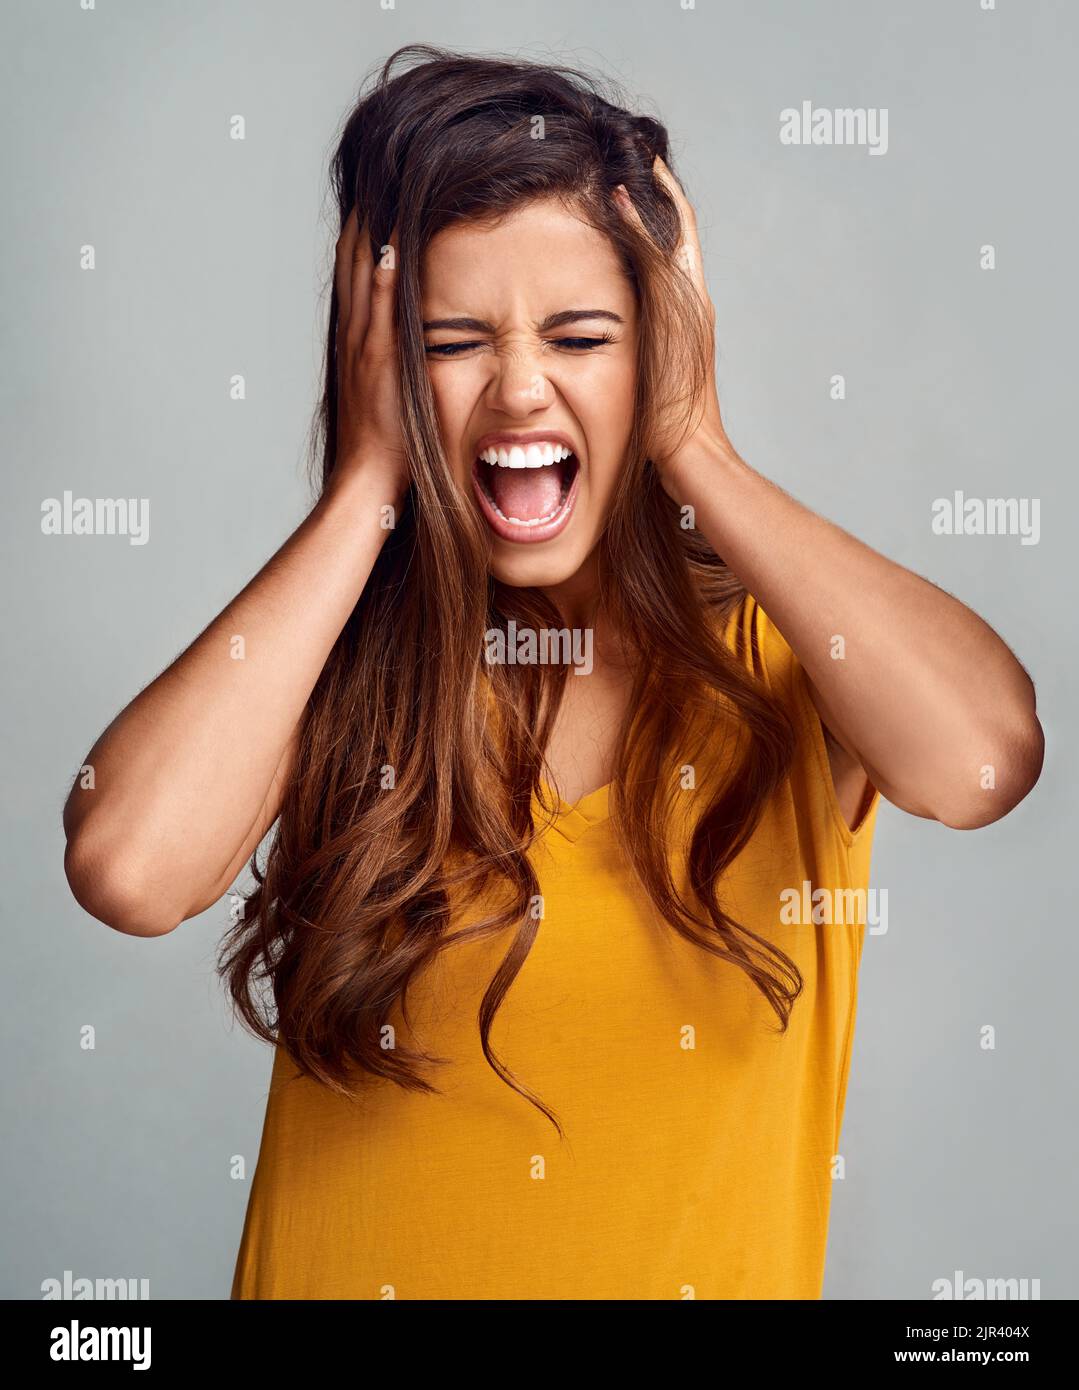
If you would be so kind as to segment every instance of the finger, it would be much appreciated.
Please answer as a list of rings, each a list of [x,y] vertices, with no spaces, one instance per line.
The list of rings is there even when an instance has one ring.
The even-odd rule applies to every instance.
[[[335,257],[334,282],[338,308],[338,329],[348,321],[351,295],[351,266],[355,242],[358,235],[358,226],[355,206],[346,218],[336,246]]]
[[[653,165],[655,177],[670,193],[676,204],[678,210],[681,229],[679,245],[676,249],[676,257],[681,249],[687,246],[691,248],[696,244],[695,231],[695,222],[692,211],[674,181],[672,176],[657,156]],[[618,184],[612,192],[615,200],[633,222],[643,231],[648,232],[624,185]],[[687,255],[681,258],[686,270],[690,269],[689,263],[693,258]]]
[[[703,289],[703,279],[701,273],[701,258],[695,213],[668,167],[660,157],[656,156],[653,166],[654,175],[670,195],[678,210],[681,226],[680,258],[686,269],[690,271]]]
[[[685,196],[678,182],[661,157],[655,156],[653,163],[653,173],[665,187],[677,205],[683,220],[687,227],[696,227],[695,213]]]
[[[709,296],[705,279],[703,259],[697,228],[696,214],[668,167],[660,157],[656,155],[653,166],[654,174],[673,199],[678,209],[682,228],[681,242],[676,252],[676,258],[689,275],[701,299],[714,319],[714,307]]]
[[[371,291],[372,256],[370,244],[370,232],[366,217],[358,231],[352,254],[350,284],[350,313],[346,336],[348,343],[354,347],[363,343],[367,332],[370,311]]]
[[[695,212],[672,173],[660,157],[656,155],[653,166],[654,175],[666,190],[677,207],[682,228],[682,243],[699,252],[699,241],[697,231],[697,221]],[[695,258],[700,264],[700,257]]]
[[[674,259],[689,276],[698,293],[706,296],[699,247],[693,230],[687,233],[685,216],[682,211],[681,204],[677,204],[681,227],[681,233],[679,243],[675,250]],[[645,235],[649,234],[624,185],[619,184],[613,191],[613,196],[626,215]],[[656,177],[669,189],[671,177],[668,170],[666,179],[657,172]],[[657,158],[657,164],[663,163]]]
[[[394,228],[379,258],[373,264],[369,280],[369,310],[370,318],[368,338],[373,349],[378,353],[388,352],[392,348],[394,340],[394,316],[395,292],[397,281],[398,247],[397,232]]]
[[[628,192],[623,184],[618,184],[613,191],[613,196],[616,202],[630,221],[634,223],[639,229],[647,235],[647,230]]]

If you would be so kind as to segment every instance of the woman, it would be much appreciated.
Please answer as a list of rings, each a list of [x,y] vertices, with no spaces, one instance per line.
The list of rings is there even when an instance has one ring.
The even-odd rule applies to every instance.
[[[1037,781],[1043,750],[1031,681],[1000,639],[968,608],[790,500],[740,458],[724,431],[715,389],[713,323],[692,212],[671,172],[664,127],[605,100],[584,73],[416,47],[395,53],[345,125],[332,167],[340,219],[321,416],[322,493],[312,513],[273,559],[176,662],[122,712],[89,755],[96,788],[73,790],[66,812],[68,881],[85,909],[122,932],[158,936],[217,903],[277,824],[255,891],[226,938],[220,965],[246,1024],[277,1047],[265,1126],[233,1287],[234,1298],[680,1299],[820,1296],[832,1175],[849,1066],[871,839],[880,794],[908,813],[971,829],[1004,816]]]

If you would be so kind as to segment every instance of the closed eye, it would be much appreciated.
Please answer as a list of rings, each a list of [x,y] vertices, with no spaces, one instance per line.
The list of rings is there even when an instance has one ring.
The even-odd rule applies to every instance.
[[[577,352],[590,351],[614,340],[613,335],[605,334],[599,337],[575,337],[546,340],[552,345],[566,351]],[[463,342],[425,346],[426,353],[446,358],[452,357],[485,345],[477,340]]]
[[[598,338],[578,337],[553,340],[558,346],[573,350],[590,350],[602,345],[613,341],[613,335],[605,334]]]

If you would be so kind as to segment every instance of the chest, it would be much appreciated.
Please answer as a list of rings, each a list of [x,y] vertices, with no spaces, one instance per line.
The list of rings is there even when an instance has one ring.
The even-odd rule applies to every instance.
[[[612,780],[620,732],[628,716],[632,687],[632,672],[597,669],[582,678],[570,674],[560,710],[546,750],[547,771],[544,780],[553,785],[563,800],[571,805]],[[826,737],[832,783],[841,809],[849,826],[855,826],[863,813],[869,789],[865,771],[834,739]]]
[[[632,674],[594,671],[586,676],[569,675],[561,707],[546,750],[546,781],[552,784],[564,801],[571,805],[612,780],[619,737],[627,715],[632,685]]]

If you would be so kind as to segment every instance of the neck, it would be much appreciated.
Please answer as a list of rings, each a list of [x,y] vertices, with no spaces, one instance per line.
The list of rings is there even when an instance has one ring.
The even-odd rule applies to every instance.
[[[596,552],[592,551],[578,571],[567,579],[559,583],[543,587],[543,592],[557,607],[566,626],[579,629],[594,627],[599,603],[599,576]]]
[[[542,592],[557,606],[565,627],[578,630],[592,629],[596,660],[599,665],[620,667],[626,664],[626,657],[608,615],[599,608],[599,573],[597,556],[595,549],[578,571],[566,580],[554,585],[544,586]]]

